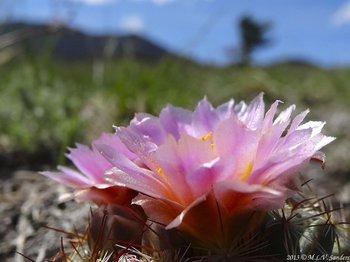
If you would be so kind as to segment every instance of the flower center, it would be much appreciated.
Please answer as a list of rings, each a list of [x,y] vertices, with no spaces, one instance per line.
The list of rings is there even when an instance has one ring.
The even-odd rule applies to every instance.
[[[209,140],[210,140],[211,144],[210,145],[213,150],[215,146],[213,139],[213,134],[214,133],[210,132],[205,136],[202,136],[201,139],[203,142]]]

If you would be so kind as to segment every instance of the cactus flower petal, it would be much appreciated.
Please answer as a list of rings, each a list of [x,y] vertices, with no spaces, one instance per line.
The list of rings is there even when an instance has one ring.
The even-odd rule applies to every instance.
[[[58,169],[61,172],[41,172],[41,174],[70,187],[75,190],[73,195],[77,201],[91,201],[100,204],[106,204],[110,203],[119,204],[130,203],[132,198],[135,196],[135,192],[129,189],[119,187],[106,181],[105,178],[105,172],[113,168],[113,164],[106,159],[103,155],[98,152],[96,145],[103,144],[108,144],[123,155],[126,159],[134,159],[135,155],[128,150],[126,146],[122,143],[118,137],[113,134],[102,134],[98,139],[92,142],[92,146],[91,150],[88,146],[78,144],[76,148],[71,149],[67,157],[71,160],[78,170],[78,171],[72,169],[64,166],[59,166]]]

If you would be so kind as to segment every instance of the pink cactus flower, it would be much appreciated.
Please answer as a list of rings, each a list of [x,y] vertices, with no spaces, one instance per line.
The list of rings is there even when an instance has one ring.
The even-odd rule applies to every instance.
[[[104,205],[109,204],[130,205],[132,198],[137,195],[134,191],[124,187],[120,187],[107,182],[104,178],[104,173],[114,166],[102,156],[96,149],[95,144],[107,144],[116,150],[132,160],[136,158],[136,155],[129,151],[120,140],[118,137],[112,134],[102,134],[100,138],[92,142],[92,149],[85,145],[78,144],[76,148],[70,149],[70,153],[66,155],[73,163],[79,171],[63,166],[59,166],[58,168],[60,172],[41,172],[41,174],[70,187],[76,190],[74,192],[71,196],[78,201],[90,201]]]
[[[193,112],[170,105],[163,109],[158,117],[143,113],[137,114],[128,127],[116,127],[116,134],[104,134],[92,143],[92,147],[80,145],[70,151],[68,157],[79,171],[66,167],[59,167],[60,172],[43,172],[43,174],[74,189],[74,197],[81,201],[90,200],[100,204],[130,205],[131,202],[142,207],[148,219],[162,225],[167,229],[176,229],[191,240],[205,246],[222,248],[242,237],[242,234],[253,230],[262,222],[267,211],[282,207],[286,199],[299,189],[298,173],[306,166],[313,157],[318,157],[321,148],[335,139],[324,135],[320,132],[325,123],[312,121],[301,124],[308,113],[307,110],[291,118],[295,105],[290,106],[275,117],[280,101],[274,102],[266,113],[262,93],[248,105],[242,102],[236,105],[232,100],[215,108],[205,99],[201,101]]]
[[[94,154],[101,153],[108,161],[102,160],[103,166],[102,171],[112,167],[106,174],[108,183],[139,192],[133,203],[140,205],[151,220],[164,225],[166,229],[176,229],[208,246],[221,246],[228,242],[232,241],[233,235],[237,236],[249,226],[260,223],[267,211],[282,207],[286,199],[294,192],[298,190],[298,174],[321,148],[335,139],[324,135],[320,132],[325,123],[312,121],[301,124],[308,113],[308,109],[291,119],[291,115],[296,106],[292,105],[275,117],[279,101],[274,102],[266,113],[262,93],[247,106],[243,101],[235,106],[233,100],[215,108],[205,99],[201,101],[193,112],[169,105],[162,110],[159,117],[146,114],[137,114],[128,127],[116,127],[116,135],[119,139],[117,146],[100,140],[94,143]],[[67,183],[77,174],[70,172],[59,178]],[[81,156],[71,157],[77,165],[78,159],[88,159],[89,155],[84,155],[82,149],[78,149]],[[98,177],[89,176],[104,187],[105,183],[99,173]],[[79,177],[71,183],[84,183],[86,178]]]

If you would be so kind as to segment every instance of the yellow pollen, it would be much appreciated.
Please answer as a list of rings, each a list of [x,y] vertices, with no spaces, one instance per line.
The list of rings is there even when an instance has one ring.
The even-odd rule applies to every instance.
[[[205,136],[202,136],[201,139],[203,142],[208,140],[212,141],[211,142],[210,146],[212,150],[213,148],[214,150],[215,144],[213,140],[213,134],[214,133],[210,132]]]
[[[253,165],[251,161],[248,165],[248,166],[244,175],[242,178],[242,181],[245,181],[250,175],[252,171],[253,167]]]
[[[210,133],[205,136],[202,136],[201,139],[203,141],[207,141],[208,139],[212,140],[213,139],[213,135],[211,131]]]
[[[173,193],[171,189],[172,187],[169,180],[165,174],[164,173],[163,169],[160,166],[156,171],[160,176],[166,184],[169,187],[166,187],[166,193],[169,199],[176,201],[178,201],[178,197]]]
[[[170,185],[169,179],[167,177],[164,173],[163,169],[159,167],[160,168],[157,168],[156,172],[157,170],[157,172],[163,180],[164,181],[169,185]]]

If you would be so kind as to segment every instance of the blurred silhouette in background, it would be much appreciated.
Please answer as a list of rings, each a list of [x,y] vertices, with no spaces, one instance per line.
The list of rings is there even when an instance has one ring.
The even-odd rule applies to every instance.
[[[251,17],[247,16],[243,16],[240,20],[239,25],[241,42],[240,53],[240,64],[245,65],[250,65],[252,58],[252,53],[257,49],[261,47],[265,46],[271,42],[267,35],[267,34],[271,28],[271,23],[267,22],[260,22],[255,20]]]

